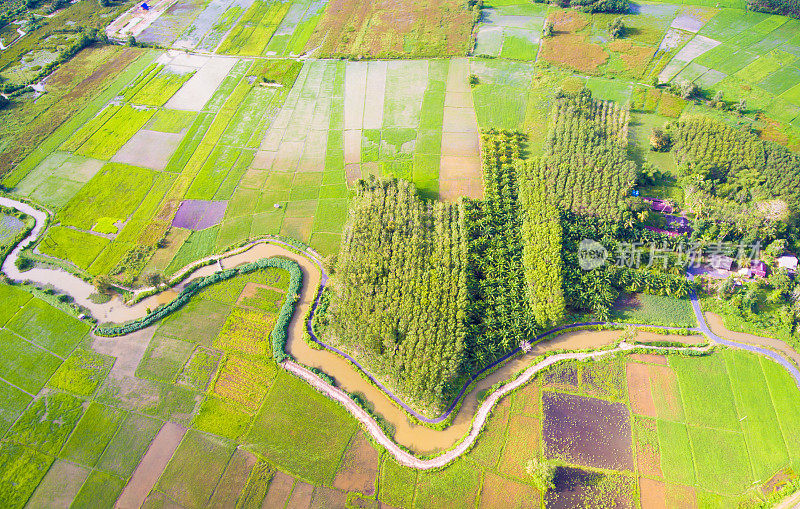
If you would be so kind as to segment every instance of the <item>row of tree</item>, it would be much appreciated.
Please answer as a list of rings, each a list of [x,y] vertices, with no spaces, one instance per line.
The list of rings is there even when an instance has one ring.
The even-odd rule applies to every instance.
[[[482,134],[482,157],[485,200],[465,202],[468,246],[468,272],[469,304],[467,316],[471,356],[475,367],[484,367],[517,346],[535,331],[536,325],[531,316],[525,297],[525,278],[523,268],[522,220],[519,204],[516,165],[521,156],[525,141],[524,136],[518,133],[487,131]]]
[[[359,183],[351,208],[351,217],[345,231],[332,285],[337,297],[330,305],[331,317],[327,340],[334,340],[356,355],[370,370],[388,378],[397,390],[423,407],[440,409],[446,400],[455,380],[468,366],[465,319],[467,306],[466,262],[467,254],[463,204],[432,203],[419,198],[413,185],[403,180],[379,180],[371,178]]]
[[[561,215],[545,185],[547,167],[542,159],[536,159],[526,165],[521,165],[524,175],[520,188],[520,200],[523,217],[522,234],[524,247],[523,254],[523,264],[525,272],[527,301],[537,325],[542,329],[561,321],[565,313],[562,272],[562,234]]]
[[[595,101],[588,90],[573,95],[561,95],[554,104],[550,131],[548,135],[543,163],[546,168],[539,173],[546,181],[546,187],[555,197],[560,208],[582,214],[593,215],[610,220],[618,220],[626,208],[626,199],[630,194],[636,179],[636,166],[627,156],[627,130],[629,111],[607,101]]]

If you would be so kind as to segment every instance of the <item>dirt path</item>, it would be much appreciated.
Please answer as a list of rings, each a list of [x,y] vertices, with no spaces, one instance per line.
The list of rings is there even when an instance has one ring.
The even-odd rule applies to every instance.
[[[151,444],[116,503],[115,507],[122,509],[137,509],[141,507],[180,443],[187,430],[172,422],[167,422],[161,429]]]

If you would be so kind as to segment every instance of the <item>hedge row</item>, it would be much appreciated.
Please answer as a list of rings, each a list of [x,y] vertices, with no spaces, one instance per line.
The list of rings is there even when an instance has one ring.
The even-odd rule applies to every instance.
[[[286,358],[284,351],[287,335],[288,325],[294,310],[302,280],[302,272],[299,266],[295,261],[283,258],[266,258],[236,268],[224,270],[195,280],[188,284],[173,301],[156,309],[142,318],[119,326],[97,327],[95,335],[109,337],[126,335],[143,329],[149,326],[181,308],[195,295],[206,287],[238,275],[250,273],[262,268],[273,267],[287,270],[291,276],[287,296],[271,335],[275,360],[279,362]]]

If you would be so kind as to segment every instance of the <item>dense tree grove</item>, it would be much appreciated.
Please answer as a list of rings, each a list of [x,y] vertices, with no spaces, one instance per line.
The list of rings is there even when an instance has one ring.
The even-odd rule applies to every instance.
[[[612,102],[594,100],[587,89],[575,95],[561,95],[554,106],[550,130],[547,140],[545,158],[546,171],[541,172],[550,192],[554,194],[560,207],[582,214],[588,214],[611,220],[619,219],[636,178],[636,166],[627,156],[626,148],[627,144],[629,112]]]
[[[468,245],[468,282],[469,286],[468,333],[474,365],[483,367],[517,346],[534,332],[535,327],[525,301],[526,285],[523,267],[522,222],[518,200],[518,186],[515,163],[520,159],[524,141],[521,134],[489,131],[482,134],[482,147],[485,199],[481,201],[469,201],[465,203]]]
[[[800,19],[800,0],[747,0],[748,8],[752,10],[774,14],[779,14]]]
[[[441,408],[455,379],[468,368],[465,317],[467,305],[466,245],[463,204],[432,203],[419,198],[413,185],[403,180],[360,181],[351,209],[351,220],[346,228],[333,282],[337,297],[330,307],[332,337],[363,361],[369,370],[386,376],[396,388],[424,407]]]
[[[523,262],[525,272],[527,301],[537,325],[543,329],[562,320],[565,310],[562,274],[562,234],[561,215],[545,185],[544,173],[546,166],[541,159],[537,159],[526,168],[522,165],[525,176],[520,187],[520,199],[522,211]]]
[[[795,214],[800,208],[800,156],[777,144],[761,140],[756,135],[705,117],[697,117],[676,122],[669,127],[687,191],[687,202],[701,217],[728,224],[736,237],[748,236],[771,240],[781,233],[784,222],[793,223]]]
[[[624,244],[630,245],[655,242],[666,250],[674,248],[675,239],[670,240],[658,234],[625,226],[620,223],[589,216],[580,216],[567,212],[562,216],[563,234],[563,287],[567,306],[573,310],[591,312],[595,319],[605,321],[609,319],[612,307],[620,292],[636,292],[683,297],[687,295],[691,287],[684,275],[685,267],[672,256],[667,259],[666,266],[652,256],[647,246],[641,245],[629,252]],[[578,259],[579,243],[584,239],[592,239],[603,245],[609,254],[605,264],[592,270],[585,270],[580,267]],[[624,257],[620,256],[621,249],[625,253]]]

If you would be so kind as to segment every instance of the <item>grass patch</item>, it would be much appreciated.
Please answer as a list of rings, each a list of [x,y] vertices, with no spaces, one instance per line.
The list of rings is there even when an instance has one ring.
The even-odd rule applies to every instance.
[[[38,299],[34,299],[28,302],[7,324],[7,328],[45,348],[60,355],[67,355],[75,346],[89,331],[89,325],[76,319]]]
[[[390,455],[387,454],[382,465],[380,477],[380,497],[381,501],[396,507],[411,507],[413,502],[415,488],[417,477],[417,470],[401,465]]]
[[[3,304],[0,308],[0,325],[4,325],[10,319],[29,301],[31,300],[32,296],[23,290],[13,286],[5,284],[0,284],[0,300]]]
[[[237,403],[253,411],[257,410],[275,378],[277,368],[273,360],[255,360],[234,352],[228,356],[220,369],[220,373],[214,385],[213,392],[221,397]]]
[[[148,194],[156,178],[157,173],[151,170],[119,163],[109,163],[89,181],[57,215],[56,220],[62,224],[89,230],[102,218],[114,218],[126,221]]]
[[[54,226],[49,229],[46,236],[42,241],[39,247],[41,253],[71,262],[80,269],[87,270],[104,249],[108,247],[109,241],[102,237],[60,226]]]
[[[29,446],[45,454],[54,455],[59,451],[83,413],[82,400],[70,395],[61,393],[53,393],[42,396],[29,406],[16,423],[11,428],[5,438],[10,441],[23,445]]]
[[[0,382],[0,437],[8,429],[25,409],[32,400],[32,397],[7,383]]]
[[[697,470],[697,482],[700,487],[717,493],[728,494],[739,494],[752,483],[752,473],[743,434],[715,429],[690,426],[689,430],[694,454],[694,459]]]
[[[780,365],[764,358],[759,358],[767,384],[768,392],[771,397],[792,463],[796,468],[800,463],[800,407],[797,403],[799,395],[796,383],[789,373]]]
[[[219,230],[219,225],[214,227],[199,231],[192,232],[186,241],[182,244],[177,253],[165,270],[165,276],[170,276],[180,269],[192,262],[210,255],[213,251],[216,242],[216,238]]]
[[[187,111],[163,109],[159,109],[144,128],[167,133],[179,133],[183,130],[191,127],[197,117],[196,113],[191,111]]]
[[[178,382],[199,391],[205,391],[210,381],[214,376],[217,370],[220,356],[218,352],[199,346],[184,367],[178,380]]]
[[[283,465],[287,470],[315,483],[330,485],[343,452],[358,427],[344,408],[311,388],[303,381],[281,370],[259,413],[245,441],[252,445],[253,451]]]
[[[42,454],[29,448],[14,443],[2,442],[0,446],[0,506],[11,508],[23,508],[26,503],[47,472],[53,462],[53,458]]]
[[[740,431],[739,417],[734,406],[734,400],[723,356],[713,355],[712,356],[696,357],[670,356],[670,364],[677,374],[686,414],[686,422],[691,425],[712,427],[734,431]]]
[[[435,471],[423,471],[419,474],[416,493],[416,500],[424,500],[427,507],[436,508],[450,508],[460,506],[473,506],[480,490],[481,472],[473,468],[466,462],[457,460],[441,470]]]
[[[158,334],[156,334],[152,339],[136,371],[136,376],[142,378],[170,382],[175,379],[191,356],[195,347],[194,343],[180,339],[176,339]]]
[[[691,302],[687,299],[679,299],[674,297],[645,294],[637,294],[635,303],[624,307],[615,309],[613,320],[634,323],[656,324],[679,327],[696,327],[696,320],[691,306]]]
[[[61,452],[59,457],[93,468],[117,430],[125,415],[123,411],[93,401],[87,409]]]
[[[154,113],[154,110],[136,109],[126,104],[121,107],[109,120],[75,151],[76,154],[99,159],[108,160],[140,129],[148,122]]]
[[[97,462],[96,468],[116,475],[122,478],[130,477],[152,441],[155,437],[163,424],[160,420],[130,412],[119,426],[118,430],[110,441]]]
[[[661,95],[657,110],[658,114],[667,117],[678,118],[685,107],[687,103],[687,101],[679,97],[665,93]]]
[[[159,73],[146,83],[130,100],[132,103],[149,106],[162,106],[180,89],[183,84],[191,78],[194,72],[180,73],[172,72],[168,69],[162,69]]]
[[[0,372],[3,379],[31,394],[36,394],[58,368],[63,360],[28,342],[7,330],[0,329],[0,340],[3,346],[3,354],[0,358]]]
[[[94,470],[90,474],[78,492],[75,498],[70,505],[70,509],[95,509],[99,507],[113,507],[115,502],[119,497],[126,484],[125,480],[105,472]]]
[[[91,351],[79,349],[73,352],[50,379],[47,386],[82,396],[90,396],[105,378],[113,365],[115,358]]]
[[[158,481],[156,488],[166,494],[173,500],[186,507],[205,507],[209,502],[214,489],[235,449],[235,445],[224,439],[205,434],[194,430],[189,430],[184,437]]]
[[[228,306],[221,305],[217,302],[213,302],[203,299],[194,299],[178,311],[163,319],[157,333],[159,335],[188,340],[207,346],[211,345],[213,339],[217,336],[230,310]]]
[[[663,420],[658,420],[658,441],[661,458],[661,468],[666,480],[677,484],[694,485],[696,480],[692,452],[686,424]]]
[[[239,405],[210,394],[205,400],[191,425],[196,429],[217,435],[237,441],[247,432],[252,416],[247,412],[243,411]]]
[[[752,354],[737,350],[726,350],[725,356],[738,411],[743,418],[741,425],[756,478],[763,482],[770,478],[775,472],[789,463],[789,456],[771,398],[764,397],[764,389],[767,385],[758,357]]]

